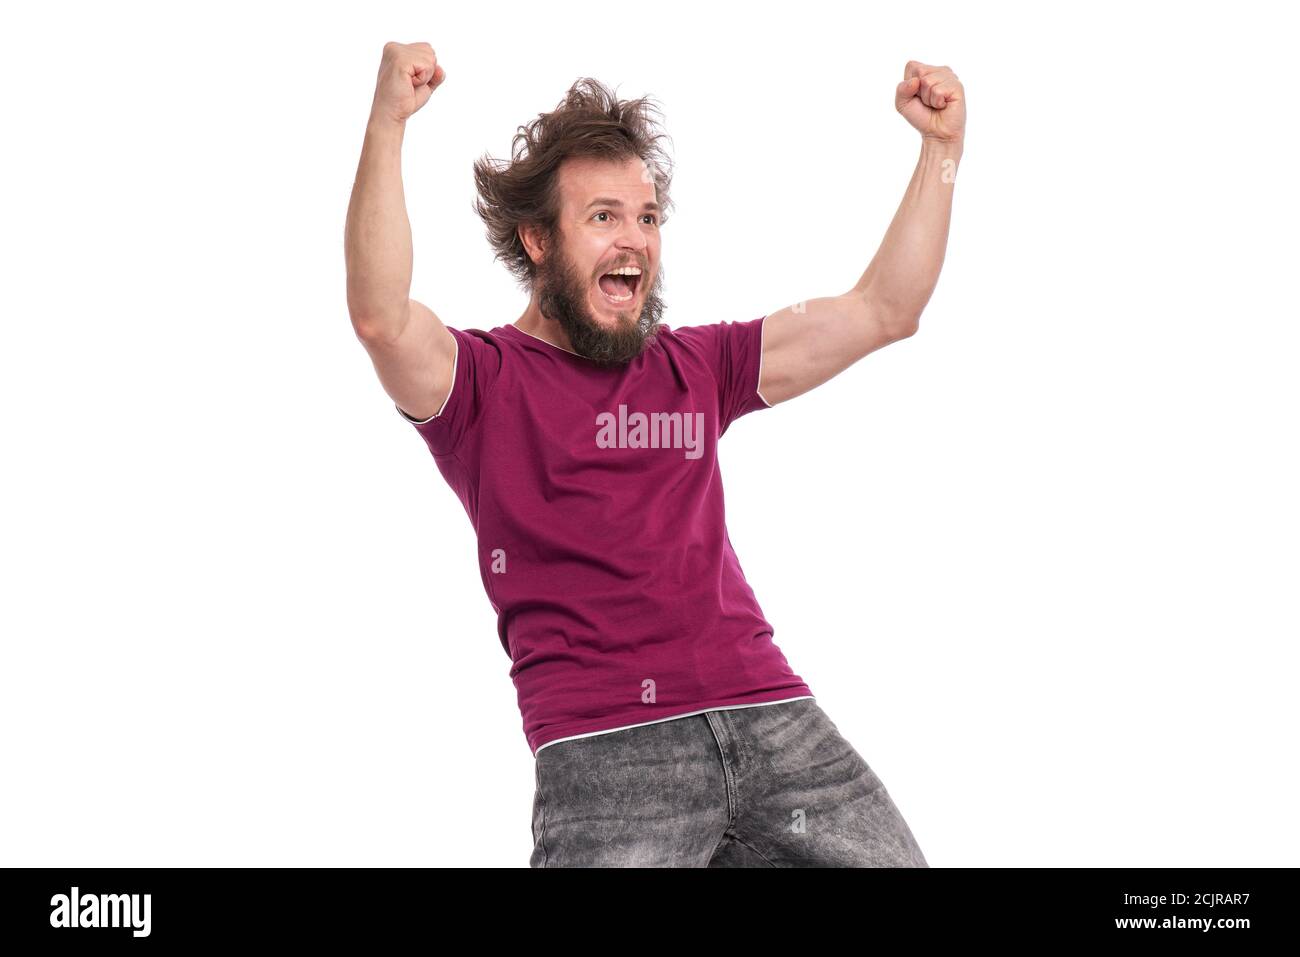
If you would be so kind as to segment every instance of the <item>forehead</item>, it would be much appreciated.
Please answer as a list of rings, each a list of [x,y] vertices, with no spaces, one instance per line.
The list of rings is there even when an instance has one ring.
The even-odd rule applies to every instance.
[[[561,164],[558,179],[563,204],[570,210],[582,210],[596,197],[613,197],[640,210],[645,203],[656,203],[655,185],[646,165],[639,158],[633,157],[622,160],[611,160],[594,157],[570,157]]]

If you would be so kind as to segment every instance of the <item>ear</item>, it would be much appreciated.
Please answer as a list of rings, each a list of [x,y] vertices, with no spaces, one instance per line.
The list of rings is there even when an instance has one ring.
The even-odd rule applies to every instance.
[[[517,229],[517,233],[527,253],[534,263],[540,263],[545,253],[545,247],[542,228],[534,224],[520,224]]]

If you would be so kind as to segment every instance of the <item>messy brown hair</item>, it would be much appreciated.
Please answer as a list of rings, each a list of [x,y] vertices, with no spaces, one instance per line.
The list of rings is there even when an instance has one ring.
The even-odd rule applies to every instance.
[[[561,200],[557,173],[563,160],[574,156],[595,157],[617,161],[640,157],[653,177],[662,225],[672,205],[669,196],[673,162],[658,143],[668,135],[660,131],[656,118],[663,115],[650,97],[621,101],[605,85],[590,77],[576,80],[555,109],[518,128],[512,143],[512,160],[505,161],[483,156],[473,167],[478,196],[473,207],[487,226],[488,240],[496,256],[523,287],[531,289],[537,271],[519,236],[519,226],[526,224],[540,227],[544,238],[556,237]]]

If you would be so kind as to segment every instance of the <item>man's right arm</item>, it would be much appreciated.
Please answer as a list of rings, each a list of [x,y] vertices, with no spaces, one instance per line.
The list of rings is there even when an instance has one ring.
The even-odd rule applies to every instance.
[[[347,216],[345,239],[348,308],[355,334],[369,354],[384,389],[400,410],[419,421],[439,414],[451,391],[458,346],[455,339],[430,308],[410,298],[412,271],[412,241],[401,176],[401,150],[406,120],[423,105],[446,76],[429,44],[387,44],[384,49],[375,94]]]

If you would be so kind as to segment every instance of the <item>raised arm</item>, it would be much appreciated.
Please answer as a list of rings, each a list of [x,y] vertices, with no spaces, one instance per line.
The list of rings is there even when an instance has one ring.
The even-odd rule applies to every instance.
[[[965,120],[965,92],[959,80],[948,67],[907,62],[904,81],[897,85],[895,107],[922,136],[920,157],[905,194],[877,252],[853,288],[842,295],[807,300],[769,314],[764,321],[760,393],[772,405],[812,390],[874,350],[915,333],[922,313],[935,288],[945,255],[956,171],[962,155]]]
[[[384,48],[373,101],[344,230],[348,308],[355,334],[367,350],[384,389],[400,409],[418,420],[438,414],[451,390],[456,350],[455,339],[431,309],[409,297],[412,274],[412,242],[401,175],[401,152],[406,120],[423,106],[446,75],[429,43],[403,44],[389,42]]]

